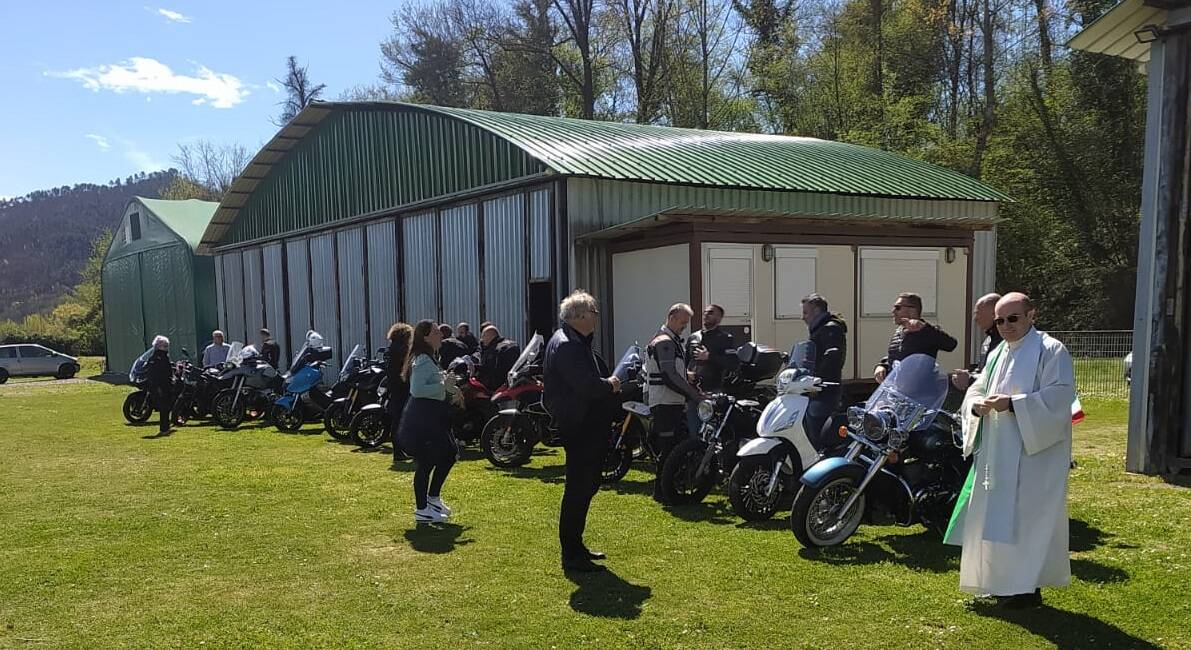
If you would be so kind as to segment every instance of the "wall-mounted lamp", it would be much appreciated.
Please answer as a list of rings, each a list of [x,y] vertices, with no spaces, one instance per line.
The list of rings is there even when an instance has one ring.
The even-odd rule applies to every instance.
[[[945,259],[946,263],[950,264],[954,262],[956,258],[956,253],[954,247],[947,247],[945,250]]]
[[[1134,32],[1134,35],[1139,44],[1144,44],[1151,43],[1157,41],[1162,36],[1162,30],[1158,25],[1149,24]]]
[[[765,262],[769,262],[773,260],[775,251],[774,246],[767,243],[762,245],[761,254],[762,260]]]

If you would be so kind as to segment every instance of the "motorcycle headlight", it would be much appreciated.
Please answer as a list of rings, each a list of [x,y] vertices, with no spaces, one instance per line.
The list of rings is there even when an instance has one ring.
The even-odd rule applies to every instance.
[[[708,422],[714,414],[714,404],[709,400],[704,400],[699,403],[697,407],[697,415],[702,422]]]
[[[891,411],[880,409],[865,413],[862,429],[865,436],[875,442],[883,441],[892,431],[896,429],[896,417]]]

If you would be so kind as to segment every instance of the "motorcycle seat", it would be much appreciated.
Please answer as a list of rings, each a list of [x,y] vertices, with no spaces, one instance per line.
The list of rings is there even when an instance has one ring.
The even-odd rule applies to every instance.
[[[622,409],[627,412],[633,413],[643,417],[651,417],[651,411],[648,405],[637,401],[628,401],[622,404]]]

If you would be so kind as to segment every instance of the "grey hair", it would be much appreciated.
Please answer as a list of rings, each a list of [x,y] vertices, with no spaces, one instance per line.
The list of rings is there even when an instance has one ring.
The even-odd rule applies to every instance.
[[[559,318],[563,321],[570,321],[578,319],[588,313],[598,312],[596,299],[584,290],[579,289],[574,291],[563,300],[559,306]]]
[[[226,336],[224,332],[220,330],[217,329],[212,332],[212,337],[218,336],[226,338]]]
[[[153,348],[158,349],[162,348],[163,346],[167,346],[171,343],[168,338],[164,336],[158,335],[153,340],[152,344]]]
[[[668,318],[680,313],[684,313],[689,316],[693,316],[693,309],[688,305],[684,303],[676,303],[669,308],[667,315]]]

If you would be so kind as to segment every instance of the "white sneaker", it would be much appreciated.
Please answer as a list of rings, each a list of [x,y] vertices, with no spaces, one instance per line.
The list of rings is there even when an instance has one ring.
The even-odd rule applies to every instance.
[[[414,515],[416,524],[427,523],[441,523],[447,521],[447,516],[429,505],[423,509],[415,510]]]
[[[449,517],[452,513],[452,509],[439,497],[428,497],[427,500],[428,508],[433,509]]]

